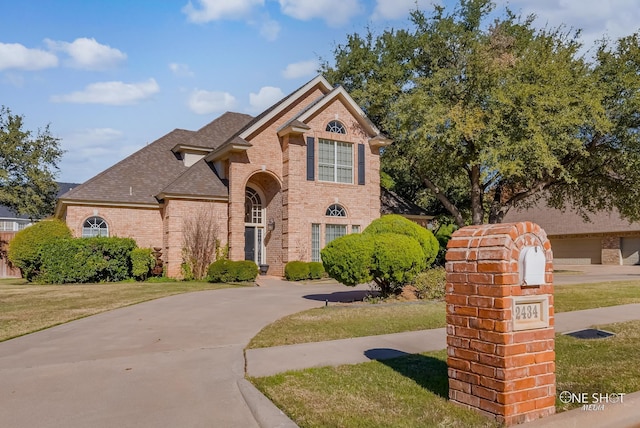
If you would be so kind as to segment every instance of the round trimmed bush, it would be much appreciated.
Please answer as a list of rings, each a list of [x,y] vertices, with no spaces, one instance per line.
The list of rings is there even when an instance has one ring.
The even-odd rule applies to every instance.
[[[307,279],[310,277],[310,273],[309,264],[305,262],[301,261],[290,261],[285,266],[285,278],[289,281],[298,281]]]
[[[355,234],[350,234],[336,239],[330,242],[326,247],[321,250],[321,257],[324,268],[328,275],[343,284],[349,286],[354,286],[361,283],[369,283],[373,278],[371,273],[372,263],[372,258],[374,247],[374,240],[371,235]]]
[[[309,278],[312,279],[320,279],[324,277],[325,273],[325,271],[322,263],[320,262],[310,262],[309,264],[308,262],[309,272]]]
[[[30,282],[38,275],[41,265],[41,251],[44,245],[59,239],[71,237],[71,231],[63,221],[55,219],[53,220],[46,220],[38,222],[18,232],[9,244],[8,255],[9,261],[15,266],[21,269],[23,277]]]
[[[392,214],[390,215],[385,215],[373,221],[363,232],[364,235],[373,235],[387,233],[391,233],[405,235],[416,240],[419,244],[423,251],[426,266],[431,266],[435,260],[438,254],[439,246],[438,241],[430,231],[423,227],[399,215]]]
[[[245,282],[255,280],[259,272],[258,267],[253,261],[234,261],[223,259],[211,264],[208,269],[208,282],[220,282],[224,283],[231,282]]]
[[[426,265],[423,255],[423,251],[417,240],[405,235],[390,233],[381,233],[383,234],[373,235],[375,245],[372,258],[373,264],[372,274],[375,282],[378,284],[383,295],[388,295],[400,291],[403,285],[412,281],[416,275],[425,269]]]

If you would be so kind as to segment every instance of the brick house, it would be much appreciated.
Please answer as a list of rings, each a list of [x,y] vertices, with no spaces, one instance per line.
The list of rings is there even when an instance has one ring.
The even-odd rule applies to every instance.
[[[611,212],[601,211],[589,215],[591,221],[586,221],[572,209],[559,210],[547,207],[543,199],[538,204],[526,209],[511,209],[504,218],[504,223],[531,221],[541,226],[545,231],[552,245],[554,265],[581,264],[630,265],[640,264],[640,222],[631,223],[623,219],[615,209]]]
[[[361,230],[380,215],[379,149],[391,143],[366,117],[359,107],[342,87],[332,87],[323,76],[318,76],[256,117],[244,114],[227,112],[197,131],[174,130],[62,196],[56,208],[56,217],[63,218],[76,236],[106,235],[135,238],[139,247],[161,247],[168,276],[181,276],[183,233],[186,219],[214,216],[221,245],[228,244],[230,260],[249,260],[269,265],[269,274],[281,275],[288,260],[319,260],[319,250],[336,237]]]

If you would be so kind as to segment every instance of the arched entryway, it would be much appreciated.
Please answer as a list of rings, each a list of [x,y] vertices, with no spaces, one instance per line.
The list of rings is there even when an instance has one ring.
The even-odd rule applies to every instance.
[[[261,171],[252,175],[247,181],[245,186],[244,215],[244,259],[253,261],[259,265],[268,265],[270,272],[280,272],[282,263],[282,198],[280,181],[274,175],[267,171]]]
[[[266,252],[264,239],[266,230],[265,217],[265,207],[263,204],[264,197],[260,195],[261,192],[252,187],[247,186],[245,189],[245,214],[244,218],[245,224],[245,260],[251,260],[260,265],[266,264]]]

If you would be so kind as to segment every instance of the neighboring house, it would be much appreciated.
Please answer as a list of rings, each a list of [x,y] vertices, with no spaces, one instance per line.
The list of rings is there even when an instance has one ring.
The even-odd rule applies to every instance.
[[[25,215],[16,216],[8,207],[0,205],[0,278],[13,277],[21,277],[19,269],[13,268],[7,263],[6,254],[8,244],[17,232],[32,224],[32,220]],[[69,191],[79,184],[73,183],[64,183],[58,182],[59,189],[58,196]]]
[[[385,188],[381,188],[381,214],[398,214],[430,230],[434,229],[434,216],[430,215],[423,209],[414,203],[400,196],[394,192]]]
[[[226,113],[197,131],[174,130],[64,195],[58,201],[56,216],[64,219],[76,236],[117,236],[135,238],[139,247],[161,247],[168,276],[181,276],[183,233],[186,222],[214,216],[221,245],[228,244],[230,260],[249,260],[269,265],[269,274],[282,275],[285,263],[294,260],[319,260],[320,249],[333,239],[346,234],[360,231],[380,214],[379,149],[391,143],[365,116],[363,112],[342,87],[332,87],[322,76],[318,76],[256,117],[238,113]]]
[[[640,264],[640,223],[631,223],[621,218],[617,211],[610,212],[600,212],[590,215],[590,222],[585,222],[580,215],[570,210],[565,211],[549,208],[542,202],[526,210],[510,210],[504,218],[504,222],[530,221],[538,224],[544,229],[551,242],[555,265],[570,264],[586,264],[629,265]]]

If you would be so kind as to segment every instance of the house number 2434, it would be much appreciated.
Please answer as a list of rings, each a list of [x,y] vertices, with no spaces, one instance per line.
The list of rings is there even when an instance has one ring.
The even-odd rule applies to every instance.
[[[516,305],[515,310],[515,320],[524,320],[539,319],[539,304],[521,304],[520,305]]]

